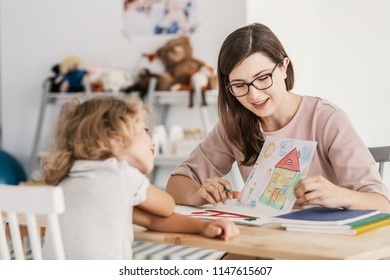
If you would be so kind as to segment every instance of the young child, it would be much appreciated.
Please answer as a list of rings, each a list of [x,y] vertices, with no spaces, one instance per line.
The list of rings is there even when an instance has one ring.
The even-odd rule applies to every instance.
[[[66,258],[71,259],[131,259],[133,234],[132,222],[151,229],[161,231],[202,233],[209,237],[219,237],[226,240],[238,235],[239,231],[231,221],[225,220],[205,221],[184,216],[174,213],[175,202],[170,195],[150,184],[146,176],[153,169],[154,148],[145,123],[145,110],[140,102],[134,99],[121,99],[113,97],[97,97],[83,102],[77,99],[64,105],[60,115],[51,152],[42,162],[46,183],[50,185],[61,185],[64,190],[66,210],[60,217],[60,223]],[[51,258],[50,242],[45,242],[44,249],[45,258]],[[50,231],[45,238],[50,239]],[[133,213],[134,205],[138,206]]]

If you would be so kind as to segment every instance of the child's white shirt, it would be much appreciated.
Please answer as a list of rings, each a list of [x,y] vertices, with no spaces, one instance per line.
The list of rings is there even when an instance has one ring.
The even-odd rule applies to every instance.
[[[133,206],[140,204],[146,199],[147,188],[150,184],[148,178],[138,170],[130,166],[124,161],[119,161],[113,157],[103,161],[77,160],[72,167],[68,176],[61,181],[59,185],[63,187],[65,199],[65,211],[60,217],[60,223],[66,259],[132,259],[132,254],[133,229],[132,222]],[[47,232],[46,241],[44,245],[44,258],[48,259],[52,258],[49,232]]]

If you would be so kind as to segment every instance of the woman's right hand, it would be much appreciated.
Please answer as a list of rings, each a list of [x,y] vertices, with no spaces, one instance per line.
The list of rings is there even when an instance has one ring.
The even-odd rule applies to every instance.
[[[220,177],[209,178],[200,186],[195,180],[185,176],[179,175],[175,175],[170,177],[168,181],[166,190],[174,199],[177,204],[186,205],[196,206],[200,206],[206,204],[211,204],[215,205],[219,203],[219,202],[226,203],[227,199],[233,199],[237,197],[239,193],[237,192],[233,192],[230,183],[226,180]]]
[[[238,192],[233,192],[232,188],[230,184],[227,180],[220,177],[214,177],[212,178],[208,178],[201,186],[198,191],[193,194],[193,196],[197,196],[193,201],[199,201],[196,206],[199,206],[205,204],[210,204],[215,205],[221,202],[225,204],[228,199],[233,199],[238,196]]]

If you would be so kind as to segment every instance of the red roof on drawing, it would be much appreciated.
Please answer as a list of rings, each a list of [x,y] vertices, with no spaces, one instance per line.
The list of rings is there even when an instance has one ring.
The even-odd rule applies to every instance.
[[[276,168],[280,168],[289,170],[297,172],[301,171],[300,170],[298,155],[296,148],[293,149],[275,165]]]

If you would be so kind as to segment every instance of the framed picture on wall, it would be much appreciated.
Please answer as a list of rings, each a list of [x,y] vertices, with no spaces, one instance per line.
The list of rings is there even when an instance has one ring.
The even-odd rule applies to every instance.
[[[124,0],[123,4],[124,18],[124,29],[125,35],[129,37],[140,36],[148,36],[174,34],[187,34],[192,33],[195,29],[197,24],[195,12],[195,4],[196,0]]]

